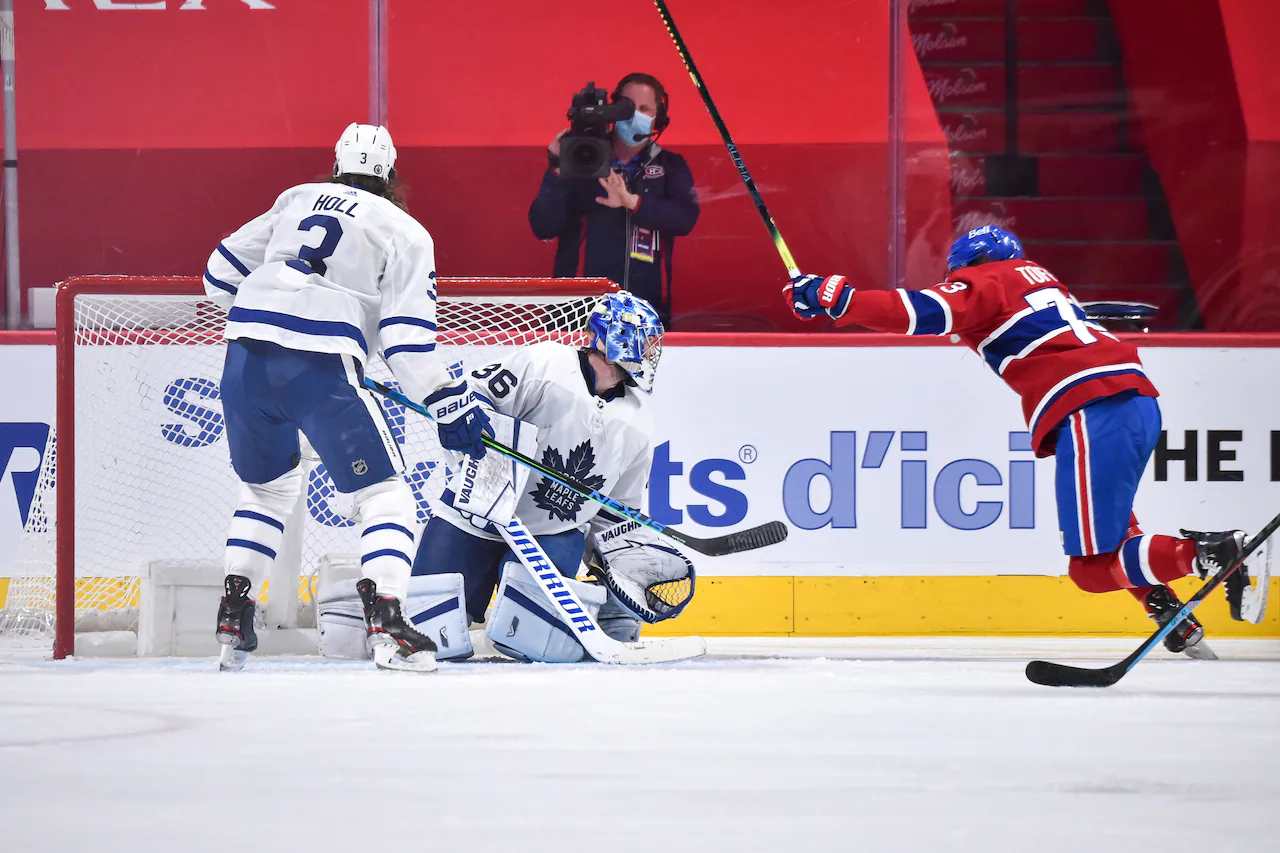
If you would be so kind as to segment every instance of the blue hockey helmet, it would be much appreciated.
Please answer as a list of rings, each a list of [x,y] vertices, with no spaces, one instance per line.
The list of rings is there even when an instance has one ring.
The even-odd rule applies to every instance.
[[[964,267],[971,266],[986,262],[1024,258],[1023,246],[1014,234],[995,225],[988,225],[971,230],[952,244],[947,260],[948,272]]]
[[[601,298],[588,318],[587,329],[590,335],[590,345],[624,370],[630,378],[631,383],[646,393],[651,393],[662,348],[663,327],[656,311],[646,300],[628,292],[621,291],[608,294]]]

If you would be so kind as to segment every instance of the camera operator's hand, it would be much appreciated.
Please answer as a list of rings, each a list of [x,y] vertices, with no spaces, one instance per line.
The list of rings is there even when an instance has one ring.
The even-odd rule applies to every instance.
[[[607,195],[603,197],[597,197],[596,201],[605,206],[613,208],[624,207],[634,212],[639,203],[639,196],[629,191],[621,173],[614,171],[606,178],[599,178],[600,185],[605,188]]]
[[[547,148],[550,154],[558,158],[561,150],[561,139],[570,129],[566,128],[557,133]]]
[[[569,132],[569,128],[564,128],[556,135],[548,146],[548,159],[549,165],[552,171],[557,177],[561,177],[561,171],[559,166],[561,147],[561,139]]]

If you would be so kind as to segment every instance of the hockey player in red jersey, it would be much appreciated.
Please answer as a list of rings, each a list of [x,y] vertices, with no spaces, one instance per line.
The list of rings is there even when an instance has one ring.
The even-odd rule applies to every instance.
[[[908,335],[958,335],[1020,398],[1037,457],[1055,456],[1058,514],[1071,580],[1088,593],[1127,589],[1162,626],[1183,607],[1166,583],[1194,572],[1203,578],[1238,560],[1245,538],[1242,531],[1210,533],[1182,530],[1182,537],[1143,534],[1132,511],[1137,486],[1161,431],[1157,390],[1146,375],[1135,346],[1119,340],[1092,321],[1053,274],[1025,256],[1015,235],[991,225],[969,231],[954,243],[949,254],[947,280],[923,290],[857,291],[844,277],[804,275],[794,278],[783,290],[795,314],[805,320],[828,314],[838,326],[852,325]],[[1190,615],[1164,638],[1167,649],[1197,657],[1213,656],[1201,643],[1204,628]],[[1241,620],[1241,601],[1249,579],[1243,567],[1223,582],[1233,619]]]

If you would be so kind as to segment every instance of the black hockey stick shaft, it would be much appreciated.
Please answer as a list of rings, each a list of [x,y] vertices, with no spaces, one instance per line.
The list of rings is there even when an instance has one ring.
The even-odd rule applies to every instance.
[[[640,511],[578,481],[563,472],[542,464],[485,435],[482,441],[486,447],[524,466],[580,496],[600,504],[616,516],[633,521],[693,550],[708,556],[721,556],[779,543],[786,539],[789,531],[785,524],[777,521],[718,537],[702,538],[692,536],[656,521]],[[396,390],[366,376],[364,383],[366,387],[430,419],[428,411],[421,405],[412,401]]]
[[[1044,661],[1031,661],[1026,668],[1026,677],[1033,682],[1047,686],[1106,687],[1116,683],[1141,660],[1172,630],[1190,614],[1203,599],[1243,565],[1251,554],[1267,540],[1280,526],[1279,514],[1243,547],[1241,557],[1233,564],[1221,570],[1209,579],[1193,597],[1167,622],[1131,654],[1122,661],[1101,669],[1084,668]]]
[[[734,142],[674,22],[665,0],[654,0],[655,5],[687,71],[747,189],[791,278],[798,277],[801,273],[793,258],[745,164],[738,148]]]

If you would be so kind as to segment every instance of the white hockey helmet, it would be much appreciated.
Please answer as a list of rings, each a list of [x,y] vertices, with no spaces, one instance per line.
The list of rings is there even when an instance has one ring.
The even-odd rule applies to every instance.
[[[369,175],[386,181],[394,178],[395,172],[396,150],[389,133],[385,127],[366,124],[351,123],[343,132],[335,147],[334,177],[344,174]]]

